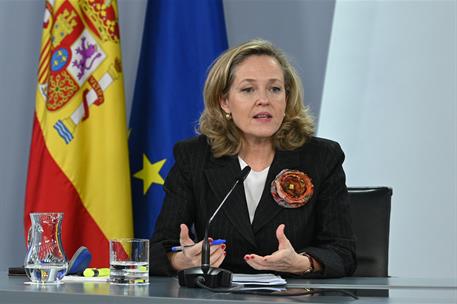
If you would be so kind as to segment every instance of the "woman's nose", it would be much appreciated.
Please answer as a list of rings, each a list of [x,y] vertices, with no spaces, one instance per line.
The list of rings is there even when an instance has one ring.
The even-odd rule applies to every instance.
[[[268,104],[270,101],[270,97],[267,90],[260,90],[259,89],[258,94],[256,97],[256,103],[259,104]]]

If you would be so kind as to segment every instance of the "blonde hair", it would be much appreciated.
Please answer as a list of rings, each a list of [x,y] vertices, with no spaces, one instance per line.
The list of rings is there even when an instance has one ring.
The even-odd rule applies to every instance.
[[[279,129],[272,137],[274,147],[283,150],[293,150],[300,147],[313,135],[314,129],[313,120],[303,102],[303,89],[299,76],[282,51],[273,46],[270,42],[256,38],[226,51],[215,60],[210,68],[204,87],[204,98],[205,108],[199,120],[198,132],[207,136],[214,156],[219,157],[238,154],[241,147],[241,137],[242,133],[232,120],[226,118],[225,114],[220,105],[220,100],[226,98],[235,76],[235,68],[248,57],[265,55],[275,58],[283,70],[286,94],[286,105],[285,116]]]

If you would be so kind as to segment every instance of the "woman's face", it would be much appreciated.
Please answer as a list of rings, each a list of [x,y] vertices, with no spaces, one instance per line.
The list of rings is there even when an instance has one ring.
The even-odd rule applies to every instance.
[[[283,120],[286,106],[286,96],[283,71],[275,58],[264,55],[252,55],[240,63],[234,70],[234,79],[228,93],[228,97],[220,100],[220,104],[223,110],[227,113],[231,113],[233,121],[238,128],[242,131],[244,139],[250,141],[269,139],[280,127]]]

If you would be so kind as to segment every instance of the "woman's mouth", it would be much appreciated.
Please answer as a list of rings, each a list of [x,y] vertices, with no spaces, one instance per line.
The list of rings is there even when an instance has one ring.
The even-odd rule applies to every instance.
[[[253,116],[254,119],[261,119],[259,120],[271,119],[272,117],[272,115],[271,114],[266,112],[261,112],[263,113],[259,113]]]

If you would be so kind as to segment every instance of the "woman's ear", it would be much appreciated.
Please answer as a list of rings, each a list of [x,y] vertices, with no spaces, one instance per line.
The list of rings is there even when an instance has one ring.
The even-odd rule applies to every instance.
[[[219,103],[221,107],[224,111],[226,113],[231,113],[230,108],[228,104],[228,99],[226,98],[220,98]]]

